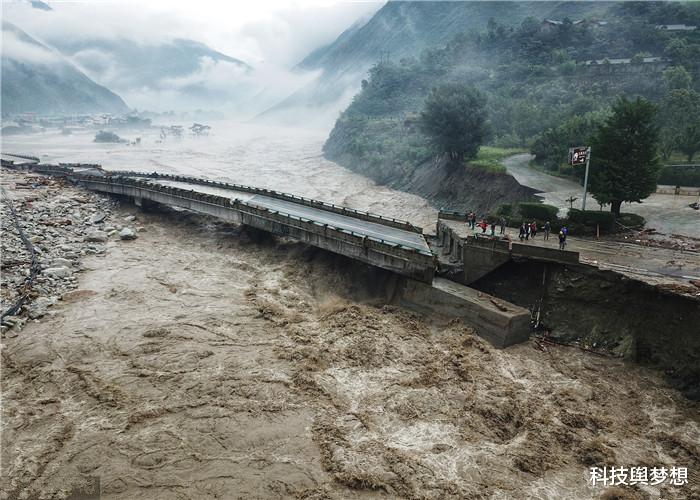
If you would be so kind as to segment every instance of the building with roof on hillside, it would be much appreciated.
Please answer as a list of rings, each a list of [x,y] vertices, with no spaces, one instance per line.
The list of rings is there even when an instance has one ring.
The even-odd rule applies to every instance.
[[[656,25],[656,29],[668,31],[695,31],[697,28],[697,26],[681,24],[671,24],[667,25]]]

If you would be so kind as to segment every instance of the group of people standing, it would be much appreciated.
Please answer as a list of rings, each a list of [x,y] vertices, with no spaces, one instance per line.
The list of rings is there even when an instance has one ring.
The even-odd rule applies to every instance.
[[[482,216],[481,221],[477,223],[477,218],[476,214],[472,211],[467,214],[467,224],[473,231],[478,225],[482,230],[482,234],[486,232],[490,226],[490,235],[495,236],[496,229],[497,225],[500,226],[500,235],[505,234],[506,230],[506,219],[502,216],[498,221],[492,220],[491,223],[487,222],[486,217]]]
[[[537,223],[533,221],[529,224],[525,222],[523,222],[520,228],[519,236],[521,241],[524,239],[528,240],[530,237],[534,239],[538,231]],[[548,241],[551,231],[551,224],[548,220],[541,229],[543,230],[543,239]]]
[[[494,218],[489,224],[483,215],[478,223],[476,214],[472,211],[467,214],[467,225],[474,231],[478,225],[484,234],[490,226],[490,235],[495,237],[496,225],[500,226],[500,235],[506,234],[506,218],[500,217],[497,223]],[[523,222],[519,229],[519,238],[521,241],[535,238],[538,232],[538,224],[534,221],[530,223]],[[558,233],[559,243],[559,249],[564,250],[566,243],[566,239],[568,235],[568,228],[562,227]],[[551,233],[551,224],[548,220],[541,229],[543,230],[543,239],[548,240]]]

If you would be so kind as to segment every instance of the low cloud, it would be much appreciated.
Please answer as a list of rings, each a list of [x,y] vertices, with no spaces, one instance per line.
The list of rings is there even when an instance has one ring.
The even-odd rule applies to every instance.
[[[246,118],[251,117],[274,105],[311,82],[319,74],[312,72],[300,72],[291,69],[312,50],[331,42],[360,17],[368,16],[380,7],[382,3],[299,0],[291,4],[286,0],[223,3],[209,0],[195,2],[122,0],[106,2],[53,2],[51,11],[33,9],[27,2],[10,2],[3,5],[4,16],[32,35],[60,47],[73,63],[95,81],[118,93],[132,107],[157,111],[175,110],[182,111],[199,108],[227,111]],[[249,71],[239,65],[210,57],[201,57],[196,68],[186,74],[170,74],[153,77],[145,71],[138,75],[133,59],[124,60],[106,44],[88,42],[127,40],[138,45],[168,44],[177,38],[195,40],[250,65],[253,69]],[[12,52],[34,60],[51,61],[51,52],[21,48],[14,39],[2,49],[8,55]]]
[[[65,63],[65,60],[58,54],[39,45],[23,40],[14,32],[3,28],[2,37],[2,56],[17,61],[26,63],[46,65]]]

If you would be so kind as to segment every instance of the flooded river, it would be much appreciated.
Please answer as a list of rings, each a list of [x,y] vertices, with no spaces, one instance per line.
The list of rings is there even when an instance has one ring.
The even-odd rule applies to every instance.
[[[407,220],[424,227],[434,226],[438,212],[420,197],[377,185],[367,178],[353,173],[322,157],[321,148],[327,137],[327,131],[284,128],[229,122],[214,123],[211,135],[204,137],[192,137],[186,132],[181,139],[168,137],[161,142],[158,129],[134,132],[116,132],[126,139],[142,138],[140,145],[134,146],[123,144],[98,144],[93,142],[94,132],[77,132],[67,137],[56,130],[40,134],[4,137],[3,151],[39,155],[44,162],[75,162],[100,163],[106,169],[149,171],[193,175],[287,192]]]
[[[182,214],[142,213],[125,203],[113,208],[103,225],[122,225],[133,214],[140,229],[136,241],[108,240],[103,254],[86,255],[76,272],[80,289],[56,304],[45,318],[9,332],[2,340],[3,371],[2,498],[62,497],[87,477],[99,478],[103,498],[127,499],[220,498],[462,498],[533,499],[640,498],[690,498],[700,493],[698,480],[700,429],[697,406],[666,385],[658,373],[572,348],[526,344],[496,351],[470,328],[450,318],[425,317],[384,302],[387,274],[297,243],[250,234],[206,218]],[[200,175],[297,193],[430,225],[436,211],[420,198],[376,185],[321,158],[322,133],[282,130],[230,124],[210,137],[155,144],[156,136],[144,136],[142,146],[92,144],[88,135],[15,137],[5,143],[6,151],[46,154],[46,160],[101,162],[106,168],[162,171]],[[690,485],[616,488],[592,487],[586,480],[591,465],[689,467]],[[85,220],[79,188],[53,187],[18,193],[38,203],[67,204],[76,221]],[[77,253],[86,244],[67,235],[66,248]]]

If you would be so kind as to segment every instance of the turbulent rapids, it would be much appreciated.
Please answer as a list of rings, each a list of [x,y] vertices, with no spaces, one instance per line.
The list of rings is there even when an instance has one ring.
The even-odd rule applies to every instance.
[[[420,315],[387,302],[391,275],[296,242],[238,228],[209,217],[178,211],[146,212],[56,180],[40,181],[31,174],[4,172],[3,181],[44,268],[66,268],[70,278],[42,277],[40,284],[56,302],[35,312],[39,319],[7,332],[3,341],[3,421],[15,423],[3,428],[3,495],[56,496],[75,489],[87,478],[98,478],[104,498],[253,497],[340,498],[394,497],[425,498],[598,498],[603,490],[590,488],[586,474],[590,464],[676,464],[699,470],[697,406],[670,388],[657,372],[572,348],[527,344],[496,350],[463,323],[434,314]],[[436,214],[422,200],[372,184],[318,157],[319,138],[292,137],[284,154],[300,159],[280,171],[279,179],[293,179],[301,192],[351,206],[427,223]],[[224,160],[236,146],[229,144],[207,168],[228,173],[220,177],[254,180],[255,165],[272,165],[247,152],[248,165]],[[212,153],[209,147],[197,152],[185,141],[178,152],[159,151],[153,154],[163,165],[187,149],[184,164],[201,164]],[[128,159],[119,151],[113,168],[152,167],[145,153],[134,150]],[[103,241],[85,241],[96,225],[111,236]],[[608,493],[643,499],[642,492],[611,489]],[[674,490],[666,484],[655,490],[664,498],[673,498]],[[320,169],[344,186],[317,180]],[[134,228],[137,239],[117,238],[125,228]],[[105,148],[94,159],[100,162],[113,155]]]

